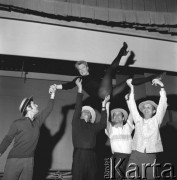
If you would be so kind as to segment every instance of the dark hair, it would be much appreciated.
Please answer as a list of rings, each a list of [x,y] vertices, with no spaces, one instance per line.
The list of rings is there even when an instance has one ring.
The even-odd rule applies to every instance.
[[[24,117],[27,113],[27,109],[25,109],[22,115]]]
[[[27,107],[31,107],[31,102],[30,100],[29,104],[28,104],[23,112],[22,116],[24,117],[27,113],[28,111],[27,112]]]

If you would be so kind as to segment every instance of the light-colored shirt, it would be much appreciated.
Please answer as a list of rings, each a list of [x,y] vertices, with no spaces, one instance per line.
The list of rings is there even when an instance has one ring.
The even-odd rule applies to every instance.
[[[131,134],[134,128],[133,121],[131,116],[129,116],[129,117],[126,124],[121,127],[117,127],[110,125],[112,124],[108,122],[107,127],[105,130],[106,135],[109,137],[110,141],[110,142],[112,153],[120,153],[131,154],[131,150],[132,138]]]
[[[165,114],[167,107],[167,100],[166,93],[164,89],[161,89],[160,92],[160,98],[159,103],[156,110],[156,114],[151,118],[146,120],[140,116],[139,112],[138,112],[134,97],[134,93],[132,92],[130,93],[129,100],[129,105],[130,111],[132,115],[133,119],[135,123],[135,133],[133,139],[132,146],[132,150],[136,150],[143,153],[145,152],[148,153],[153,153],[162,152],[163,150],[159,129]]]

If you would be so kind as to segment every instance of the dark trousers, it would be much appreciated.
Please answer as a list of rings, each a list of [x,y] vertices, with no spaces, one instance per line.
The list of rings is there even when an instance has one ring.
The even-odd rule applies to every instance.
[[[96,155],[94,150],[93,149],[89,149],[75,148],[73,154],[72,174],[72,180],[95,180],[96,178],[97,167],[96,160]]]
[[[125,178],[126,172],[126,168],[129,160],[130,154],[120,153],[114,153],[111,159],[112,163],[111,170],[112,172],[111,173],[112,179],[121,180]]]
[[[5,167],[4,172],[3,180],[32,180],[33,172],[33,167],[34,161],[32,157],[30,158],[13,158],[7,159]]]
[[[122,57],[125,53],[127,48],[125,44],[124,44],[120,50],[118,54],[111,64],[109,68],[107,70],[101,82],[100,87],[98,91],[98,96],[103,99],[108,95],[111,95],[113,99],[113,97],[115,97],[127,88],[129,88],[126,82],[126,80],[122,82],[117,84],[117,85],[113,87],[112,82],[112,77],[115,71],[119,66],[120,61]],[[152,75],[148,77],[138,78],[132,78],[132,84],[137,86],[147,82],[151,82],[154,78],[157,78],[157,75]],[[126,67],[126,64],[125,65]]]
[[[154,162],[156,158],[156,154],[147,153],[143,153],[136,151],[132,151],[132,153],[129,160],[127,167],[126,172],[133,172],[130,174],[126,174],[128,175],[136,177],[135,179],[143,179],[144,176],[144,179],[150,180],[154,179],[153,171],[153,167],[150,166],[154,163]],[[131,170],[135,169],[136,166],[136,171],[131,171]],[[145,164],[147,168],[143,168],[145,167]],[[129,179],[133,179],[131,178],[129,178]],[[140,178],[137,177],[139,176]],[[132,167],[131,165],[132,163]],[[128,180],[128,176],[127,178]],[[135,173],[136,172],[136,175]]]

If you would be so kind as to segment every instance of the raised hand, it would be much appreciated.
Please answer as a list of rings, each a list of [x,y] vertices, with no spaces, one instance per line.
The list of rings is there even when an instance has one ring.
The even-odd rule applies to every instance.
[[[82,79],[78,78],[75,83],[76,83],[76,84],[78,88],[78,92],[82,93],[80,92],[82,92]]]
[[[130,94],[129,93],[125,95],[125,99],[126,101],[129,100],[129,96]]]
[[[132,83],[132,79],[127,79],[126,84],[127,82],[127,85],[131,88],[133,86]]]
[[[162,87],[164,87],[164,85],[160,79],[153,79],[152,81],[152,85],[158,86],[156,85],[158,85]]]
[[[106,104],[110,99],[110,95],[107,95],[104,100]]]
[[[110,99],[110,95],[107,95],[104,99],[102,103],[102,107],[104,107],[105,109],[106,105]]]
[[[51,94],[55,93],[56,89],[57,89],[57,85],[55,84],[53,85],[51,85],[49,89],[49,94]]]

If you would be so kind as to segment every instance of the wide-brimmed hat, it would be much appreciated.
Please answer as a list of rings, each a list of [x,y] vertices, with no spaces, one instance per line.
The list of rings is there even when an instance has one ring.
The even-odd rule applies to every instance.
[[[150,104],[156,109],[157,109],[157,105],[154,101],[148,100],[141,102],[138,107],[141,112],[143,112],[144,106],[146,104]]]
[[[121,112],[123,114],[125,121],[127,120],[128,116],[128,115],[127,111],[121,108],[118,108],[111,110],[111,117],[113,117],[113,114],[116,112]]]
[[[96,118],[96,113],[94,109],[92,107],[88,106],[83,106],[82,109],[82,111],[87,110],[91,113],[91,122],[94,123]]]
[[[19,111],[21,112],[22,116],[24,115],[24,111],[25,111],[27,106],[29,105],[32,100],[33,102],[33,96],[32,96],[28,98],[24,98],[21,103],[19,107]]]

